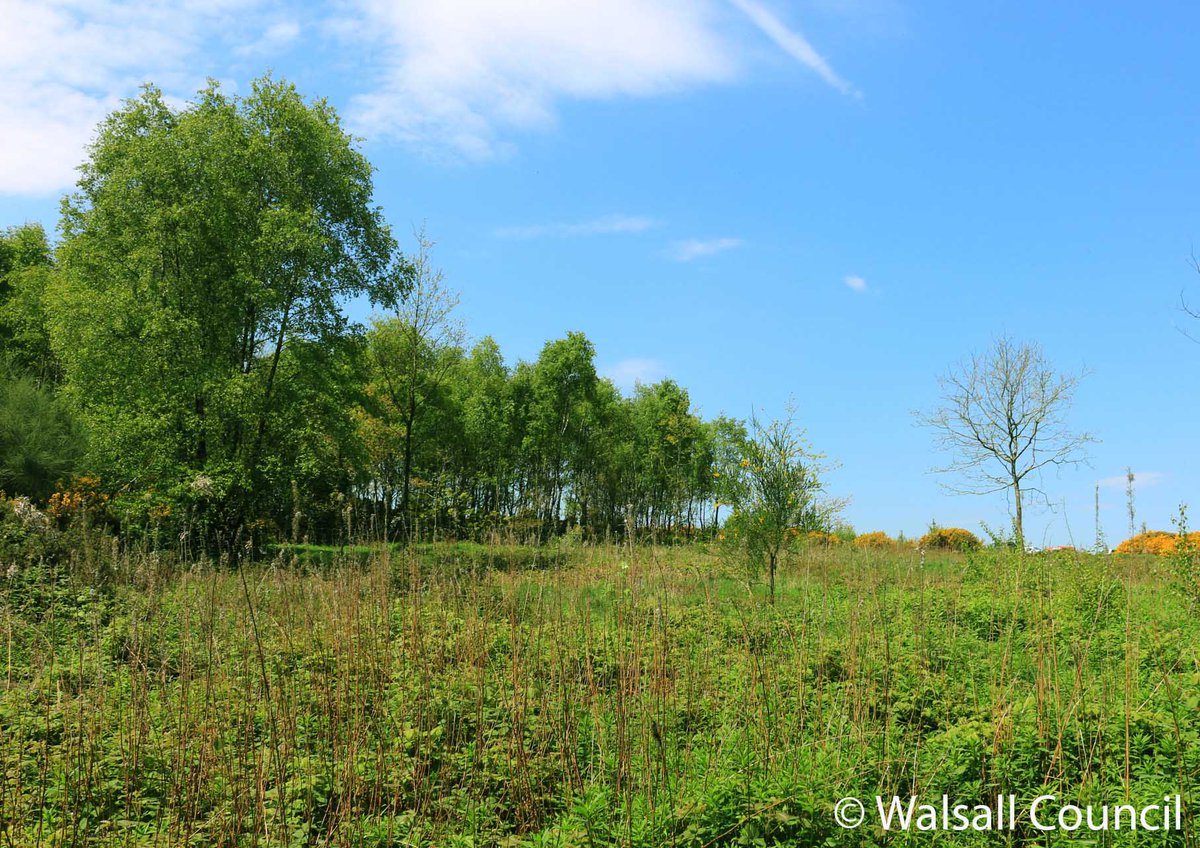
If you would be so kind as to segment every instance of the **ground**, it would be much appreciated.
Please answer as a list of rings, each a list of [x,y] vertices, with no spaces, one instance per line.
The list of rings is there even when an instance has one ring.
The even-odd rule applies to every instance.
[[[993,805],[997,794],[1015,794],[1023,807],[1043,793],[1076,804],[1152,804],[1180,794],[1184,832],[1084,834],[1105,844],[1196,845],[1196,788],[1200,783],[1200,627],[1190,598],[1176,589],[1170,559],[984,551],[967,555],[812,547],[784,563],[775,607],[734,561],[699,546],[524,548],[441,545],[410,551],[377,548],[284,550],[244,570],[121,553],[102,582],[82,580],[83,567],[26,566],[0,581],[0,629],[6,642],[5,688],[0,698],[0,845],[716,846],[720,845],[1075,844],[1070,833],[1036,831],[1025,816],[1004,833],[886,833],[871,816],[859,829],[841,829],[832,813],[839,798],[884,796]]]

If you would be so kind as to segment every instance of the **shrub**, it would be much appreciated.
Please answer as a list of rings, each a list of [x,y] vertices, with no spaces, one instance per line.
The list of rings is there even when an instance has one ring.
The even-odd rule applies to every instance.
[[[979,549],[982,545],[981,541],[974,533],[962,528],[949,528],[933,527],[919,540],[918,545],[923,548],[948,550],[971,551]]]
[[[1150,554],[1158,556],[1170,556],[1176,553],[1179,540],[1179,534],[1166,531],[1146,531],[1122,542],[1114,549],[1113,554]],[[1187,534],[1188,541],[1195,544],[1200,544],[1200,530]]]
[[[48,517],[27,498],[21,497],[9,500],[0,492],[0,577],[13,577],[27,564],[48,558],[54,558],[64,553],[61,544],[61,535],[54,530]]]
[[[854,540],[854,544],[859,547],[876,549],[896,547],[897,542],[885,533],[881,531],[875,531],[860,535]]]
[[[55,480],[70,474],[77,464],[83,441],[83,433],[62,402],[48,389],[39,385],[30,377],[13,373],[4,361],[0,360],[0,487],[11,494],[27,496],[36,502],[43,502],[53,492]]]
[[[857,537],[857,533],[851,525],[843,522],[839,522],[829,531],[841,541],[847,543],[852,543]]]
[[[803,534],[804,540],[807,544],[817,546],[833,546],[840,545],[844,542],[840,537],[832,533],[821,531],[810,531]]]
[[[100,479],[93,475],[82,475],[72,479],[68,485],[49,496],[48,512],[57,519],[68,520],[80,515],[87,514],[96,515],[102,513],[109,501],[109,496],[102,490]]]

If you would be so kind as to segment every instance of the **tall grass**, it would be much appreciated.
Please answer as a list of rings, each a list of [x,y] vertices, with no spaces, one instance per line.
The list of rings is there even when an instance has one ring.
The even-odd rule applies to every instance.
[[[28,569],[3,583],[4,692],[0,698],[0,845],[689,846],[895,844],[895,833],[839,830],[830,810],[843,795],[950,795],[967,803],[990,803],[997,793],[1147,804],[1176,793],[1185,796],[1185,834],[1106,836],[1110,844],[1196,845],[1194,808],[1200,775],[1200,627],[1153,559],[983,554],[929,558],[910,552],[814,548],[781,570],[776,606],[701,548],[582,547],[549,562],[498,547],[486,562],[467,549],[444,546],[407,552],[381,548],[303,559],[294,549],[242,572],[208,561],[172,567],[148,555],[111,555],[112,589],[97,592],[70,575]],[[1023,822],[1011,834],[973,835],[978,844],[1056,844]],[[921,834],[920,843],[964,844],[972,834]]]

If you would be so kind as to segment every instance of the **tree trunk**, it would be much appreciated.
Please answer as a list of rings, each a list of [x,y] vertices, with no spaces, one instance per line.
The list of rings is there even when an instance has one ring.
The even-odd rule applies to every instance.
[[[1014,521],[1014,528],[1018,549],[1023,552],[1025,549],[1025,539],[1023,531],[1022,493],[1019,478],[1014,483],[1015,514]]]
[[[401,505],[400,510],[403,523],[403,531],[406,537],[409,535],[411,523],[410,508],[410,496],[412,461],[412,433],[415,421],[416,411],[416,392],[410,389],[408,397],[405,426],[403,468],[403,483]]]

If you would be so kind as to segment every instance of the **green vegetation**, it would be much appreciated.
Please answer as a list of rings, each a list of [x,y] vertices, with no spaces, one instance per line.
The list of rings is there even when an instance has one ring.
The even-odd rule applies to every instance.
[[[807,549],[780,566],[775,606],[700,547],[577,547],[548,567],[523,567],[495,549],[497,568],[479,559],[488,547],[441,545],[406,553],[385,548],[338,553],[305,569],[295,549],[239,573],[205,563],[179,570],[155,554],[110,556],[100,546],[63,569],[28,564],[5,579],[0,621],[6,644],[5,688],[0,697],[0,845],[86,845],[657,846],[910,844],[873,827],[842,832],[831,818],[832,803],[846,795],[915,794],[986,803],[997,793],[1052,794],[1092,803],[1185,796],[1188,835],[1123,834],[1103,844],[1194,845],[1195,788],[1200,782],[1200,635],[1194,614],[1149,557],[1025,556],[1012,552],[943,553],[881,552],[846,546]],[[920,834],[911,844],[996,844],[989,834]],[[1011,835],[1011,844],[1069,844],[1067,838],[1036,834],[1025,821]],[[100,590],[87,577],[100,571],[113,576]],[[470,579],[448,563],[470,559]]]
[[[817,846],[908,844],[873,827],[840,831],[831,814],[837,798],[947,794],[968,804],[1051,793],[1079,803],[1185,801],[1186,833],[1120,835],[1102,844],[1195,845],[1195,787],[1200,784],[1200,570],[1182,511],[1176,537],[1156,538],[1161,556],[1026,555],[1020,514],[1038,468],[1075,461],[1086,440],[1061,425],[1076,379],[1054,375],[1035,348],[1000,345],[1001,364],[977,359],[933,422],[957,449],[981,419],[1000,428],[959,461],[1013,491],[1016,525],[987,548],[969,530],[933,527],[917,544],[845,526],[824,479],[828,466],[793,421],[702,420],[684,388],[668,379],[624,394],[596,372],[594,346],[580,331],[547,342],[534,362],[507,363],[491,337],[468,344],[423,233],[414,257],[403,256],[372,196],[372,169],[329,107],[267,77],[242,98],[212,85],[178,109],[151,86],[101,124],[52,246],[37,224],[0,232],[0,618],[5,667],[0,706],[0,846],[79,846]],[[1066,844],[1023,823],[1003,837],[1013,844]],[[1007,392],[1001,421],[978,392],[998,379]],[[367,298],[380,312],[360,326],[344,310],[351,298]],[[922,834],[921,841],[963,844],[964,834]]]
[[[749,446],[742,421],[699,418],[685,389],[667,379],[626,396],[596,373],[594,347],[580,331],[548,342],[534,362],[507,363],[491,337],[469,344],[452,314],[457,297],[444,286],[423,233],[413,257],[404,256],[373,199],[372,169],[325,101],[306,101],[292,86],[266,77],[244,97],[226,95],[215,82],[179,109],[150,86],[100,125],[75,193],[64,199],[60,242],[52,247],[36,224],[0,233],[0,448],[0,484],[6,494],[74,503],[83,486],[106,498],[105,517],[124,539],[179,539],[187,550],[239,556],[275,543],[336,543],[355,532],[386,541],[509,538],[543,541],[574,531],[592,540],[633,536],[666,542],[710,535],[737,501],[728,483]],[[352,298],[367,299],[377,311],[368,325],[350,321],[344,308]]]

